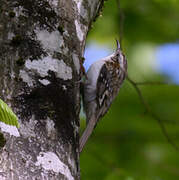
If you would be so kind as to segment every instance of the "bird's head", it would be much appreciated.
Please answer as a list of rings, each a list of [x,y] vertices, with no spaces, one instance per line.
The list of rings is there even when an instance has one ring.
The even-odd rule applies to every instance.
[[[117,48],[114,54],[113,60],[117,61],[120,65],[122,69],[123,68],[125,71],[127,68],[127,62],[125,56],[122,52],[120,44],[118,40],[116,40],[117,46]]]

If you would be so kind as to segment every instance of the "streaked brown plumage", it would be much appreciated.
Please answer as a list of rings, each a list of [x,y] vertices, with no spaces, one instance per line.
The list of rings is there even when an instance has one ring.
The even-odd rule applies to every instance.
[[[97,61],[92,64],[87,72],[87,78],[85,83],[84,84],[84,96],[83,100],[84,108],[86,114],[86,118],[87,126],[82,135],[80,139],[80,153],[100,118],[104,116],[109,109],[111,105],[111,104],[117,95],[124,80],[127,72],[127,63],[126,59],[121,50],[119,42],[117,40],[117,48],[116,52],[111,55],[107,57]]]

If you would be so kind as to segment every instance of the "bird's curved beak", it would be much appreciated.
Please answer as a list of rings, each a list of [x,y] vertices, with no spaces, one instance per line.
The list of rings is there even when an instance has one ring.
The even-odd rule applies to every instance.
[[[116,50],[120,50],[120,44],[118,40],[116,38],[117,48]]]

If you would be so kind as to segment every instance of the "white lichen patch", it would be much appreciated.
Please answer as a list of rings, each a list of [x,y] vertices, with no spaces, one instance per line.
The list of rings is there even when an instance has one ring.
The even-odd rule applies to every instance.
[[[37,120],[35,120],[35,116],[33,114],[31,118],[29,121],[30,122],[25,122],[25,124],[22,123],[19,130],[20,130],[20,132],[23,136],[23,137],[27,138],[30,137],[36,137],[36,135],[34,129],[37,123]]]
[[[52,139],[55,139],[56,132],[55,128],[55,124],[53,120],[52,120],[48,117],[46,121],[46,126],[47,136]]]
[[[83,18],[87,19],[88,17],[88,13],[87,9],[84,8],[83,3],[82,5],[83,0],[75,0],[75,2],[77,6],[78,12]]]
[[[62,60],[58,61],[58,66],[57,77],[61,78],[65,80],[72,79],[72,71],[71,67],[67,66],[64,62],[65,61]]]
[[[81,6],[82,4],[82,0],[74,0],[76,3],[78,10],[79,14],[80,12]]]
[[[58,5],[58,0],[49,0],[49,3],[55,7],[59,6]]]
[[[70,36],[67,30],[66,29],[63,33],[63,35],[69,37]]]
[[[8,32],[8,40],[13,40],[11,39],[15,36],[14,33],[10,32]]]
[[[74,128],[74,132],[73,130],[74,134],[75,138],[78,134],[79,132],[79,127],[73,122],[71,122],[71,124]]]
[[[24,10],[23,12],[24,8],[21,6],[16,7],[14,9],[15,14],[16,12],[16,17],[19,17],[20,15],[27,16],[24,14]]]
[[[64,54],[68,54],[69,50],[65,45],[65,43],[63,37],[64,35],[65,36],[69,37],[69,35],[67,31],[66,30],[63,32],[63,36],[61,35],[59,31],[54,31],[50,32],[46,30],[42,30],[36,29],[36,32],[37,38],[41,43],[43,47],[49,54],[53,54],[55,52],[62,52]]]
[[[48,56],[42,59],[32,61],[28,60],[26,61],[25,66],[27,69],[35,71],[39,76],[43,77],[48,76],[48,72],[49,70],[54,72],[58,78],[64,79],[65,80],[72,79],[72,71],[71,67],[67,66],[64,62],[65,61],[61,60],[55,59],[50,56]]]
[[[44,80],[39,80],[40,83],[46,86],[49,84],[51,84],[49,83],[51,82],[46,79],[42,79]]]
[[[84,32],[82,31],[81,26],[76,19],[75,22],[76,32],[79,40],[82,41],[84,36]]]
[[[20,135],[18,130],[16,126],[9,125],[4,123],[5,122],[0,122],[0,127],[2,132],[4,132],[8,133],[13,136],[19,137]]]
[[[62,85],[63,90],[66,91],[67,89],[66,85]]]
[[[60,173],[64,175],[68,180],[72,180],[74,179],[67,165],[64,164],[58,157],[55,153],[51,152],[41,152],[37,158],[37,162],[34,164],[37,166],[41,166],[43,169],[48,170],[54,171],[56,173]]]
[[[80,71],[80,64],[78,55],[74,53],[73,56],[72,54],[74,64],[76,68],[78,75]]]
[[[40,41],[43,46],[44,49],[48,51],[53,53],[55,51],[59,52],[61,47],[64,46],[62,47],[66,46],[64,44],[63,36],[60,35],[59,31],[55,31],[49,32],[46,30],[36,30],[37,39]]]
[[[67,47],[63,47],[61,50],[62,53],[67,55],[69,53],[69,49]]]
[[[26,71],[22,70],[21,69],[19,75],[21,79],[22,77],[23,82],[26,82],[30,88],[31,86],[32,88],[34,81],[29,75]]]
[[[72,169],[76,169],[76,163],[74,159],[70,159],[72,158],[69,156],[68,157],[68,163],[71,165]]]

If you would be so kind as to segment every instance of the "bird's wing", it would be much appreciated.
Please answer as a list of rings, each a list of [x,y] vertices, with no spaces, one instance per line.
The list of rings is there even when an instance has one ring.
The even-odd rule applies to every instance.
[[[99,75],[97,82],[97,86],[96,95],[97,102],[100,110],[102,106],[102,109],[99,114],[97,114],[98,117],[102,117],[107,111],[109,108],[112,101],[111,97],[112,91],[112,84],[111,80],[113,79],[113,72],[108,69],[106,65],[107,64],[104,64],[101,69]]]

